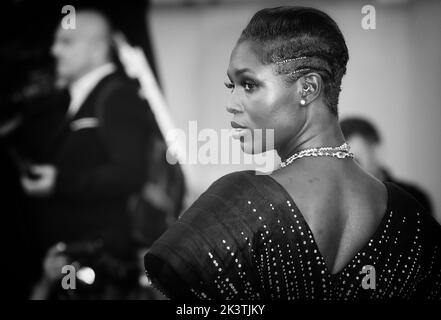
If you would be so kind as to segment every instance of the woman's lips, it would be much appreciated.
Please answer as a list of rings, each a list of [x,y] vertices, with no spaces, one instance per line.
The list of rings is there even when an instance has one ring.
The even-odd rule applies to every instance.
[[[231,131],[232,138],[237,139],[241,139],[250,129],[237,123],[233,121],[232,120],[231,125],[233,129]]]
[[[245,126],[241,125],[238,123],[234,121],[231,121],[231,127],[234,128],[246,128]]]

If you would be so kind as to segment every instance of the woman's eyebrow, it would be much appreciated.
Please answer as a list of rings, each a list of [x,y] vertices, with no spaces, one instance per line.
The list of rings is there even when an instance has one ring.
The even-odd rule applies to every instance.
[[[254,75],[254,72],[249,68],[243,68],[241,69],[234,69],[233,73],[236,77],[246,72],[253,73]],[[231,80],[231,76],[230,71],[227,71],[227,75]]]

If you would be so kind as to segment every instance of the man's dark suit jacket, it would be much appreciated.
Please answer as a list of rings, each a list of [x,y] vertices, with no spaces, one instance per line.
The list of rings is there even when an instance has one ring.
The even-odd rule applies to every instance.
[[[56,166],[58,174],[53,194],[48,199],[32,199],[30,207],[32,231],[36,240],[37,252],[46,249],[60,240],[70,243],[86,240],[102,239],[107,248],[118,255],[124,255],[130,245],[130,231],[127,210],[128,197],[141,189],[146,179],[148,164],[150,142],[159,131],[153,115],[146,101],[140,98],[138,86],[120,73],[112,73],[99,82],[72,119],[66,115],[67,106],[58,106],[45,114],[40,121],[34,119],[33,127],[40,129],[39,155],[40,163],[50,163]]]

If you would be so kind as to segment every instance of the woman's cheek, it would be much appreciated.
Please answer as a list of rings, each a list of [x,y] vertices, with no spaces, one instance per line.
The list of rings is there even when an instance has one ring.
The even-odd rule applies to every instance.
[[[255,101],[257,102],[252,103],[252,109],[251,107],[248,113],[250,118],[250,119],[254,125],[255,128],[265,128],[267,127],[267,123],[271,121],[272,114],[271,113],[271,106],[268,104],[264,102],[260,101]]]

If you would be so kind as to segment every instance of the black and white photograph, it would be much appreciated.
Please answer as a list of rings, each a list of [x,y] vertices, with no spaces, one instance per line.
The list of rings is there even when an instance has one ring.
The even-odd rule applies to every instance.
[[[441,301],[441,2],[437,0],[320,0],[316,1],[226,0],[102,0],[54,1],[6,0],[2,2],[0,58],[0,208],[3,230],[3,292],[10,301],[51,300],[139,300],[160,305],[176,318],[251,317],[277,319],[275,301],[287,310],[302,302],[327,303],[391,303],[395,301]]]

